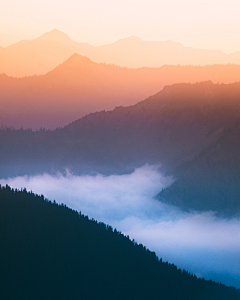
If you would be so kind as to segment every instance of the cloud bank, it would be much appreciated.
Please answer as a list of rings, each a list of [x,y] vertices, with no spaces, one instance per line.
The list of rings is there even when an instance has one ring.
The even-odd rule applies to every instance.
[[[92,176],[75,176],[68,172],[65,176],[61,174],[54,176],[47,174],[31,177],[25,176],[0,180],[1,185],[9,184],[13,188],[25,188],[39,194],[43,194],[47,198],[66,205],[83,213],[91,218],[107,223],[130,237],[139,243],[142,243],[164,260],[174,264],[199,276],[217,281],[240,288],[240,219],[221,219],[215,216],[213,212],[196,212],[186,213],[175,207],[160,202],[153,197],[162,189],[170,185],[174,180],[170,177],[165,177],[159,170],[158,166],[146,165],[129,174],[104,176],[100,174]]]

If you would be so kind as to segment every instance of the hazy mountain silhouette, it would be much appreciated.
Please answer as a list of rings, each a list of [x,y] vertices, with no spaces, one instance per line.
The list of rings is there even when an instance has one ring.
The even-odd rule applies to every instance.
[[[215,83],[219,82],[228,83],[240,81],[240,66],[234,65],[218,65],[202,67],[184,66],[164,66],[160,68],[148,68],[130,69],[118,67],[114,65],[100,64],[94,63],[88,58],[75,54],[66,61],[50,72],[45,75],[22,78],[12,78],[5,75],[0,75],[0,124],[20,128],[38,128],[42,127],[53,129],[59,126],[63,126],[89,113],[104,110],[109,110],[121,105],[125,106],[134,104],[160,91],[166,85],[181,82],[193,82],[205,81],[210,79]]]
[[[1,228],[0,235],[1,242],[0,253],[0,293],[1,299],[103,299],[169,299],[173,300],[184,299],[194,300],[239,299],[240,291],[215,282],[200,279],[186,271],[178,269],[175,265],[163,262],[154,253],[132,241],[110,226],[90,220],[79,212],[73,211],[64,205],[58,205],[47,200],[40,196],[24,191],[15,191],[8,186],[0,187],[0,224]]]
[[[90,114],[60,129],[52,131],[41,130],[36,132],[29,130],[15,130],[7,129],[0,131],[0,177],[5,177],[48,172],[52,173],[59,171],[64,172],[66,167],[76,174],[99,172],[104,174],[121,173],[126,173],[147,163],[152,164],[161,164],[163,170],[174,176],[177,181],[160,195],[166,201],[172,202],[184,208],[190,208],[204,210],[212,209],[227,214],[235,214],[240,211],[239,198],[240,193],[238,184],[240,172],[239,168],[240,164],[238,151],[239,143],[238,127],[233,127],[240,117],[240,83],[215,85],[211,82],[205,82],[194,84],[178,84],[167,86],[159,93],[135,105],[127,107],[118,107],[111,111],[106,111]]]
[[[0,162],[1,166],[0,175],[2,177],[57,171],[63,171],[67,166],[75,173],[98,171],[103,173],[122,172],[128,172],[146,163],[161,163],[164,169],[171,172],[184,161],[191,159],[203,149],[218,139],[226,127],[232,126],[240,116],[240,83],[225,85],[215,85],[210,82],[194,84],[178,84],[166,87],[159,93],[133,106],[125,107],[118,107],[111,111],[106,111],[90,114],[61,129],[50,131],[43,130],[36,132],[29,130],[0,130]]]
[[[144,41],[136,37],[125,38],[111,44],[102,46],[95,47],[85,43],[79,43],[72,40],[65,34],[55,29],[35,39],[29,41],[24,40],[0,50],[0,73],[5,73],[10,76],[16,76],[21,77],[25,76],[45,74],[57,66],[75,53],[88,57],[95,62],[110,63],[125,67],[133,68],[146,67],[159,67],[165,65],[198,65],[221,64],[226,64],[231,63],[236,64],[240,64],[240,52],[235,52],[229,55],[217,50],[212,50],[196,49],[189,47],[184,47],[182,44],[170,41],[161,41],[157,42],[149,41]]]
[[[86,49],[94,47],[85,43],[77,43],[70,39],[66,34],[55,29],[35,39],[28,41],[29,40],[24,40],[4,48],[4,51],[1,51],[0,63],[0,73],[4,73],[8,75],[20,77],[38,74],[44,74],[48,72],[70,57],[72,54],[77,53],[85,54]]]
[[[221,64],[232,63],[231,58],[223,52],[216,50],[209,50],[195,49],[190,47],[186,47],[179,43],[171,41],[144,41],[137,37],[132,36],[118,41],[109,45],[105,45],[97,48],[96,52],[88,56],[95,61],[98,61],[114,63],[121,66],[125,66],[133,68],[146,67],[159,67],[165,65],[200,65]],[[237,62],[240,62],[239,57]]]
[[[177,181],[173,185],[161,192],[158,196],[159,199],[178,205],[186,209],[205,210],[210,210],[217,211],[225,215],[240,215],[240,187],[239,183],[240,173],[240,118],[234,126],[224,131],[219,139],[214,143],[205,149],[191,161],[187,162],[177,169],[175,173]]]

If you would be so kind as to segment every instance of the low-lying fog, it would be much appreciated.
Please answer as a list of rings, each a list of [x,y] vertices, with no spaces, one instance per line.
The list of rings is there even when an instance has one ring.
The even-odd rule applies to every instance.
[[[37,194],[42,194],[47,198],[66,205],[87,215],[91,218],[107,223],[127,235],[136,241],[145,245],[165,261],[173,263],[179,267],[206,279],[210,279],[240,288],[240,219],[221,219],[215,216],[213,212],[196,212],[186,213],[175,207],[164,204],[153,198],[163,188],[172,183],[172,178],[163,176],[158,167],[145,165],[130,174],[105,176],[99,174],[91,176],[75,176],[68,172],[64,175],[60,174],[53,176],[47,174],[31,177],[26,176],[0,180],[1,185],[9,184],[11,187],[20,189],[25,187]]]

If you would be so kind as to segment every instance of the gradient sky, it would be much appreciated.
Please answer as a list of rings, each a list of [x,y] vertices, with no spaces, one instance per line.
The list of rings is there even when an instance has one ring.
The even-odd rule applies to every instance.
[[[173,0],[164,1],[154,0],[123,0],[119,1],[107,0],[90,0],[86,1],[72,0],[2,0],[0,4],[0,45],[4,47],[23,39],[33,39],[55,28],[66,33],[74,40],[80,42],[87,42],[93,45],[102,45],[133,35],[137,36],[144,40],[172,40],[195,48],[219,49],[227,53],[240,51],[240,40],[239,36],[240,28],[240,0]]]

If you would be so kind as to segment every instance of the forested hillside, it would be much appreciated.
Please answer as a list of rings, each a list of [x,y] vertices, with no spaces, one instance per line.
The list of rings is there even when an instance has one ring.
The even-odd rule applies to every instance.
[[[240,118],[234,126],[224,131],[220,138],[214,143],[202,151],[193,159],[180,166],[176,171],[176,181],[168,188],[162,191],[158,196],[160,200],[180,206],[186,209],[205,210],[211,210],[216,211],[223,215],[240,216],[240,168]]]
[[[89,172],[114,173],[128,172],[146,163],[154,164],[160,163],[164,170],[172,171],[184,161],[191,159],[203,149],[219,138],[224,129],[233,125],[240,116],[240,84],[216,85],[210,82],[205,82],[196,84],[178,84],[166,87],[159,93],[135,105],[127,107],[120,107],[108,112],[103,111],[88,115],[63,128],[52,131],[43,130],[36,132],[29,130],[0,130],[0,177],[4,177],[49,172],[64,171],[66,167],[78,174]]]
[[[240,291],[211,281],[206,281],[179,269],[175,266],[158,259],[154,253],[146,249],[143,245],[139,245],[111,227],[93,220],[89,220],[87,216],[72,210],[65,206],[50,202],[42,196],[38,196],[25,190],[21,191],[12,190],[9,186],[0,188],[0,238],[1,242],[0,253],[0,298],[4,300],[15,299],[98,299],[169,299],[173,300],[186,299],[192,300],[239,299]]]
[[[209,82],[194,84],[178,84],[166,87],[159,93],[135,105],[127,107],[119,107],[111,111],[103,111],[88,115],[64,127],[52,131],[43,129],[35,132],[31,130],[15,130],[8,128],[0,129],[0,178],[47,173],[55,174],[59,171],[63,173],[67,169],[76,174],[90,174],[98,172],[102,174],[120,174],[131,172],[136,168],[147,164],[160,164],[162,170],[175,178],[175,183],[160,195],[160,199],[169,203],[173,203],[183,208],[201,210],[214,210],[230,215],[240,213],[239,197],[240,193],[239,186],[240,167],[239,150],[239,127],[240,109],[240,83],[225,85],[215,85]]]

